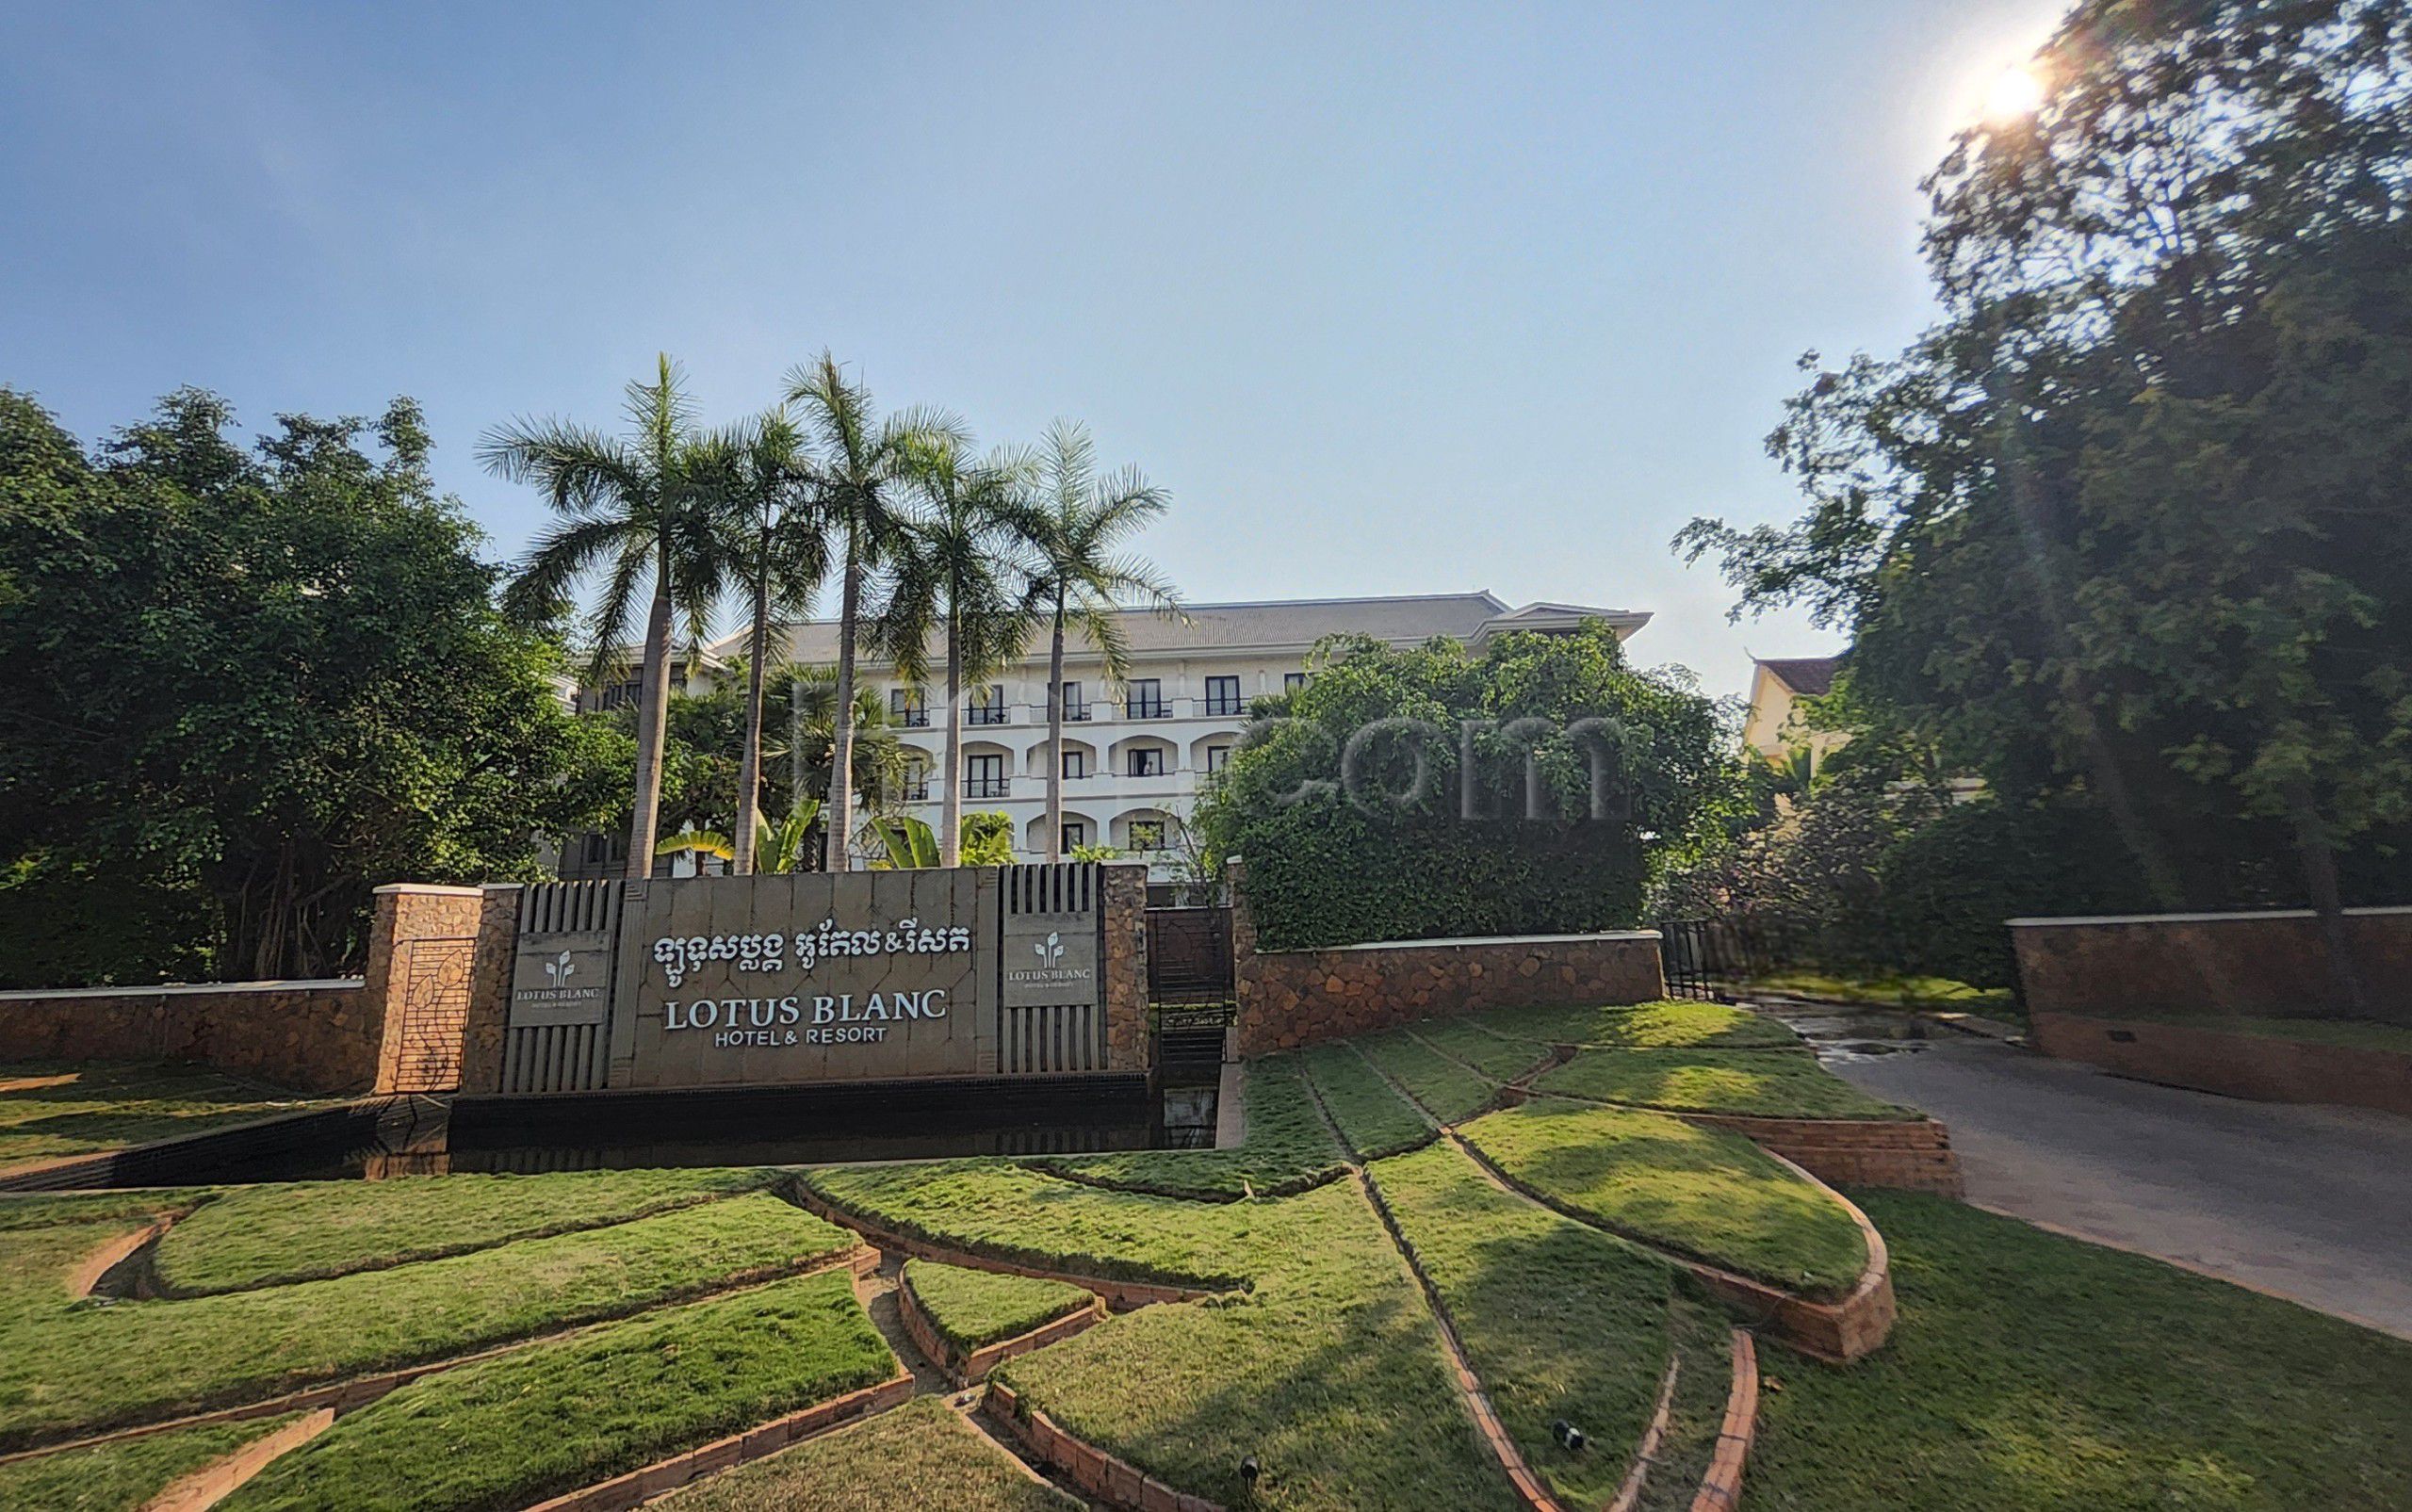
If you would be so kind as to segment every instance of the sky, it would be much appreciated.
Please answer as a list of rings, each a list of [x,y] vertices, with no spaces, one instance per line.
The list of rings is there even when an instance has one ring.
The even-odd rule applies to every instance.
[[[2002,75],[2049,36],[2061,0],[1606,0],[1588,6],[1217,5],[137,5],[0,1],[0,383],[31,392],[87,441],[136,418],[180,383],[218,390],[253,428],[285,412],[374,415],[399,393],[426,407],[438,474],[508,558],[543,518],[538,501],[476,468],[477,437],[515,415],[617,424],[622,388],[666,350],[684,364],[706,419],[733,421],[775,401],[787,368],[830,349],[888,406],[936,404],[961,414],[984,443],[1031,441],[1058,415],[1087,423],[1106,462],[1136,463],[1174,502],[1142,546],[1193,601],[1469,591],[1654,611],[1634,658],[1689,666],[1712,693],[1742,691],[1751,657],[1821,654],[1842,639],[1790,613],[1729,625],[1730,589],[1669,548],[1696,514],[1752,524],[1791,517],[1799,496],[1763,449],[1803,351],[1896,350],[1933,315],[1917,247],[1922,178]]]

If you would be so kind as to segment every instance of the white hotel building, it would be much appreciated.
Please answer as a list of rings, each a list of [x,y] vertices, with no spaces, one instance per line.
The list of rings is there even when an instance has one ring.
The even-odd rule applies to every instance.
[[[1447,635],[1479,651],[1492,636],[1511,632],[1564,633],[1589,617],[1606,621],[1622,640],[1648,623],[1648,612],[1550,603],[1512,609],[1488,592],[1448,594],[1190,605],[1180,619],[1130,610],[1120,616],[1129,653],[1125,684],[1110,685],[1099,656],[1082,638],[1067,638],[1063,772],[1064,847],[1105,844],[1137,857],[1162,850],[1172,822],[1187,819],[1203,786],[1230,756],[1254,698],[1302,683],[1311,648],[1326,636],[1355,632],[1405,647]],[[963,810],[1007,813],[1023,860],[1044,857],[1048,744],[1049,642],[1040,634],[1026,654],[984,686],[965,689],[962,772],[945,772],[943,687],[917,690],[874,658],[858,661],[858,676],[886,701],[902,740],[922,754],[907,811],[937,824],[947,781],[961,780]],[[788,655],[807,664],[836,661],[837,623],[818,620],[796,627]],[[742,635],[713,644],[708,660],[733,661],[744,652]]]

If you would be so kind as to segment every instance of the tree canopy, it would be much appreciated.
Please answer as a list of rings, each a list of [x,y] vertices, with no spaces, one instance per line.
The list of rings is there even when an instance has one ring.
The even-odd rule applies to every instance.
[[[2384,0],[2087,0],[2038,59],[2049,98],[2035,118],[1971,128],[1929,181],[1928,254],[1944,317],[1898,357],[1819,365],[1768,444],[1809,499],[1792,525],[1744,529],[1696,520],[1678,545],[1719,558],[1746,610],[1799,603],[1854,634],[1850,685],[1879,725],[1933,742],[1956,769],[1980,772],[2005,805],[2072,796],[2116,826],[2159,902],[2174,906],[2401,897],[2412,821],[2412,12]]]
[[[247,451],[227,439],[233,412],[217,397],[187,388],[90,454],[26,395],[0,388],[0,860],[2,974],[27,986],[193,974],[265,978],[325,976],[360,961],[372,886],[394,879],[461,883],[535,877],[538,837],[587,827],[608,810],[629,756],[626,741],[565,713],[552,682],[560,658],[546,638],[507,624],[494,607],[495,573],[478,558],[479,537],[455,500],[436,496],[427,474],[429,441],[416,406],[400,398],[374,421],[285,415]]]

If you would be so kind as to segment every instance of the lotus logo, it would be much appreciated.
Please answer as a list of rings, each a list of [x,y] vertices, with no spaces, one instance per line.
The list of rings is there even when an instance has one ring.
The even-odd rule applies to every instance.
[[[566,986],[576,968],[569,951],[562,951],[557,960],[546,962],[544,968],[549,984],[555,988]]]
[[[1052,932],[1042,941],[1034,942],[1034,951],[1045,966],[1051,967],[1061,960],[1066,951],[1059,932]]]

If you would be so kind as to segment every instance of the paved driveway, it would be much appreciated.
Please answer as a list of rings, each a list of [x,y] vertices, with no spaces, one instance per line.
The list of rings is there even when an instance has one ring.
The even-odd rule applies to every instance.
[[[1831,1068],[1875,1095],[1925,1109],[1949,1124],[1972,1202],[2114,1245],[2151,1254],[2412,1339],[2412,1119],[2346,1109],[2259,1103],[2141,1083],[1999,1044],[1952,1035],[1917,1049],[1867,1058],[1837,1057]]]

